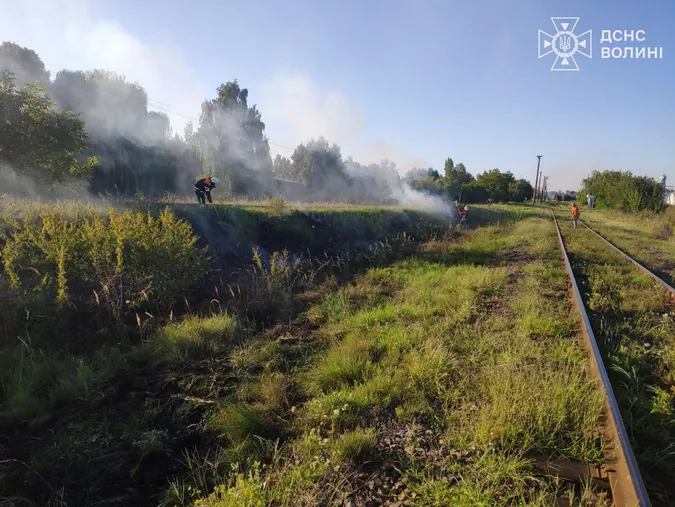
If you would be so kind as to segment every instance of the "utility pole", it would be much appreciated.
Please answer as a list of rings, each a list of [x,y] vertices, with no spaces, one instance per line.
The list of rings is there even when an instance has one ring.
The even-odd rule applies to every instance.
[[[540,202],[544,202],[547,198],[547,184],[548,176],[544,176],[546,177],[543,177],[543,184],[542,191],[541,195]]]
[[[543,203],[545,199],[546,195],[546,191],[545,189],[546,185],[546,181],[548,177],[543,175],[543,171],[540,177],[540,184],[539,199],[540,203]]]
[[[535,184],[533,198],[533,202],[532,200],[533,206],[536,202],[537,194],[538,181],[539,179],[540,161],[543,155],[537,155],[538,160],[537,167],[537,171],[535,180]]]

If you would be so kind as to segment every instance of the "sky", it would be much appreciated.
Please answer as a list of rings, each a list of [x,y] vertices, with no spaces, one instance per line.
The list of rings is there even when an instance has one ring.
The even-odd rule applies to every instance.
[[[321,136],[341,146],[343,155],[364,163],[393,159],[402,173],[415,166],[441,169],[448,156],[474,174],[497,167],[534,182],[538,154],[550,190],[577,190],[583,178],[594,170],[624,170],[657,178],[664,173],[675,186],[675,3],[671,0],[565,0],[285,0],[189,0],[0,0],[0,38],[35,50],[54,76],[59,69],[87,70],[95,68],[116,71],[146,88],[152,109],[166,112],[179,133],[190,118],[198,119],[201,101],[215,97],[217,85],[235,79],[249,91],[249,101],[260,109],[273,154],[289,157],[297,144]],[[557,33],[550,17],[579,17],[575,35],[592,29],[592,59],[576,53],[577,72],[550,71],[556,55],[538,56],[538,31]],[[602,59],[601,47],[663,47],[661,59]],[[601,41],[602,30],[645,30],[645,41],[622,42],[609,46]]]

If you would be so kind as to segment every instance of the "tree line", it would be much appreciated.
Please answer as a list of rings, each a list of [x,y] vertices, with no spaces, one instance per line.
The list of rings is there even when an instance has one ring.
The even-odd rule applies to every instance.
[[[405,179],[413,188],[430,193],[443,196],[451,200],[455,200],[467,203],[475,203],[484,202],[491,199],[495,202],[522,202],[532,198],[534,190],[531,184],[525,179],[518,179],[509,171],[503,172],[496,168],[479,173],[475,177],[469,173],[463,163],[455,164],[451,158],[447,158],[444,165],[444,174],[442,175],[432,168],[426,169],[413,169],[406,174]]]
[[[433,169],[412,169],[402,179],[395,164],[388,160],[365,165],[342,155],[340,148],[321,137],[299,144],[289,158],[278,155],[272,159],[261,111],[250,103],[249,92],[235,80],[219,85],[213,98],[203,100],[198,122],[187,124],[181,135],[173,131],[167,114],[150,110],[146,89],[112,72],[100,70],[83,71],[61,70],[53,78],[36,52],[8,41],[0,46],[0,183],[12,193],[29,193],[39,188],[83,178],[93,194],[120,196],[144,195],[161,196],[167,193],[190,194],[193,181],[202,176],[217,175],[222,181],[219,194],[228,197],[260,198],[290,192],[297,200],[325,200],[382,204],[398,202],[406,184],[422,192],[470,202],[486,201],[489,197],[497,201],[521,201],[532,196],[532,187],[528,182],[496,168],[473,177],[462,164],[455,165],[447,158],[442,176]]]

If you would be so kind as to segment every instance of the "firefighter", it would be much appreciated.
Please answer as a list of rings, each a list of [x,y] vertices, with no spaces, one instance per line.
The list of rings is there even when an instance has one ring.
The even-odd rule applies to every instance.
[[[458,208],[458,214],[460,218],[460,225],[465,225],[467,221],[468,215],[468,208],[469,207],[464,204],[460,204]]]
[[[211,190],[215,188],[217,183],[219,182],[218,178],[214,177],[209,177],[198,180],[194,185],[193,188],[200,204],[200,206],[206,206],[206,199],[210,203],[212,203]]]

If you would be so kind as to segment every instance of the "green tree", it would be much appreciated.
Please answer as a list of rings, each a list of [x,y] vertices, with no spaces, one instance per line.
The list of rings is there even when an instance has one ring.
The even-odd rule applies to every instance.
[[[426,169],[420,168],[413,168],[406,173],[404,177],[404,181],[410,185],[412,185],[417,181],[426,179],[430,179],[433,181],[437,180],[441,177],[439,173],[435,169],[431,168]]]
[[[200,148],[199,153],[206,172],[210,172],[230,181],[233,193],[238,194],[248,194],[259,193],[271,179],[273,166],[268,141],[264,134],[265,126],[257,106],[248,106],[248,89],[242,88],[235,80],[218,86],[216,99],[203,101],[199,128],[196,134]]]
[[[38,178],[46,184],[65,181],[68,177],[90,178],[92,169],[98,162],[94,157],[84,161],[82,155],[86,149],[87,137],[84,121],[77,115],[67,111],[56,111],[54,104],[45,94],[45,85],[39,81],[30,83],[19,89],[15,86],[12,75],[6,72],[0,78],[0,160],[11,167],[16,173]]]
[[[525,179],[520,179],[509,184],[509,200],[516,202],[522,202],[528,200],[532,198],[534,193],[534,189],[532,185]]]
[[[476,177],[476,185],[483,188],[487,191],[489,197],[497,201],[502,201],[502,202],[510,200],[512,196],[511,191],[514,187],[511,186],[517,182],[511,172],[502,172],[495,168],[484,172]]]
[[[293,181],[297,181],[297,175],[294,170],[294,167],[290,159],[277,154],[273,162],[273,170],[275,177],[282,179]]]
[[[445,160],[444,165],[444,169],[445,177],[448,178],[452,170],[453,172],[454,167],[454,163],[452,159],[452,158],[449,157]]]
[[[460,195],[459,200],[466,203],[476,203],[485,202],[490,196],[489,191],[478,182],[478,179],[462,185],[460,191]]]
[[[303,144],[298,145],[291,157],[295,172],[298,176],[300,182],[311,188],[319,188],[324,187],[339,180],[346,181],[347,177],[339,146],[336,144],[330,145],[322,136],[318,139],[313,139]]]
[[[50,81],[50,73],[45,69],[45,65],[35,51],[29,49],[18,45],[12,42],[5,42],[0,45],[0,71],[4,70],[14,75],[15,83],[16,88],[23,88],[26,84],[40,81],[46,84]]]
[[[445,170],[445,175],[442,179],[437,181],[436,184],[440,192],[444,193],[449,199],[463,199],[462,192],[462,188],[474,181],[474,177],[467,171],[463,163],[456,164],[456,166],[452,165],[452,159],[448,158],[446,161]]]
[[[140,192],[146,195],[159,196],[182,189],[187,192],[201,169],[195,144],[185,142],[173,136],[169,119],[166,114],[148,110],[148,99],[146,91],[139,84],[128,82],[124,77],[114,73],[100,70],[85,72],[65,70],[59,72],[47,91],[56,102],[59,108],[77,113],[84,119],[88,133],[87,153],[100,159],[101,163],[92,176],[90,188],[94,193],[110,193],[114,195],[133,195]]]

